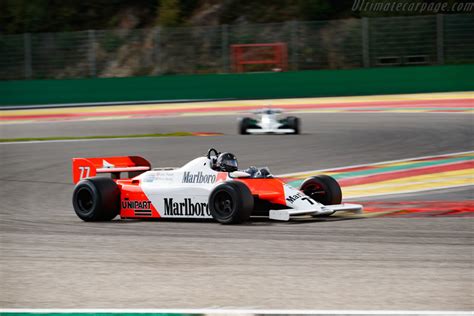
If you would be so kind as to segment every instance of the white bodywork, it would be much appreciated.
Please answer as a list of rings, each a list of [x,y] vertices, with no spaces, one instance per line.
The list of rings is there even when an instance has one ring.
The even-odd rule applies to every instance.
[[[208,198],[214,188],[219,184],[227,179],[228,173],[218,172],[210,168],[210,160],[206,157],[201,157],[193,160],[180,168],[155,169],[144,173],[137,177],[142,180],[140,185],[142,190],[158,212],[162,218],[212,218],[208,205]]]
[[[278,109],[265,109],[256,111],[252,113],[259,115],[256,125],[257,125],[261,128],[250,128],[246,131],[251,134],[290,134],[296,131],[293,129],[285,129],[279,128],[284,125],[278,121],[278,115],[282,113],[282,111]]]
[[[205,156],[193,160],[180,168],[153,169],[134,178],[140,180],[140,188],[162,218],[212,218],[208,204],[209,197],[213,189],[222,182],[241,177],[243,181],[253,181],[247,173],[240,171],[231,173],[214,171],[210,166],[211,160]],[[325,206],[317,202],[295,188],[282,182],[283,192],[288,209],[282,210],[270,210],[269,218],[277,220],[289,220],[291,216],[300,215],[330,215],[336,211],[361,211],[363,206],[354,204],[346,204]],[[254,181],[265,181],[265,179],[259,178]]]

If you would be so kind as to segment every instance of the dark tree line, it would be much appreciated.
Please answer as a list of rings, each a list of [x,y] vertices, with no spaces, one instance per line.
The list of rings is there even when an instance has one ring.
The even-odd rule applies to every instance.
[[[363,15],[374,16],[420,14],[411,12],[352,12],[353,2],[363,0],[0,0],[0,33],[11,34],[29,32],[56,32],[92,29],[102,29],[128,27],[133,28],[148,27],[157,25],[170,26],[247,23],[263,23],[280,22],[292,20],[314,20],[356,17]],[[192,17],[209,10],[210,16],[193,23]],[[396,0],[400,2],[439,2],[436,0]],[[395,0],[366,0],[365,1],[392,2]],[[443,1],[451,4],[454,0]]]

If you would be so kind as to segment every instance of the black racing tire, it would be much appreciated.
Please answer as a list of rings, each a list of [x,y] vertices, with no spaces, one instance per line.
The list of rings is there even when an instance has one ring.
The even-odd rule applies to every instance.
[[[342,194],[340,186],[337,181],[333,178],[327,175],[318,175],[307,179],[301,184],[300,189],[306,195],[310,197],[314,200],[325,205],[341,204],[342,198]]]
[[[286,119],[289,128],[294,130],[293,134],[300,134],[300,119],[296,117],[290,116]]]
[[[72,200],[74,209],[78,217],[84,221],[90,222],[97,221],[110,221],[118,215],[120,203],[120,193],[117,185],[111,178],[106,178],[99,177],[81,180],[75,187]]]
[[[239,134],[244,135],[250,134],[247,132],[247,128],[248,130],[252,124],[252,119],[248,117],[243,117],[239,122]]]
[[[208,204],[212,217],[221,224],[237,224],[248,221],[254,208],[254,199],[248,187],[244,183],[236,181],[230,181],[218,185],[211,193]]]

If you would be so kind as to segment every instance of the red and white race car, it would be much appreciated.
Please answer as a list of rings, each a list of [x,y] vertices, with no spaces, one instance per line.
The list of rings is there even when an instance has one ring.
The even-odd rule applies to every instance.
[[[243,171],[237,170],[237,161],[231,153],[220,153],[211,148],[205,156],[196,158],[180,168],[151,168],[150,163],[143,158],[135,156],[89,158],[73,158],[73,180],[76,184],[73,195],[73,206],[78,217],[85,221],[102,221],[111,220],[119,214],[122,219],[135,218],[212,218],[223,224],[241,223],[249,220],[250,216],[267,216],[271,219],[288,221],[291,216],[308,215],[315,216],[330,215],[337,211],[361,211],[363,206],[355,204],[341,204],[342,194],[338,183],[331,177],[324,175],[309,178],[297,189],[272,176],[267,168],[260,169],[253,167]],[[127,177],[121,179],[121,173],[128,173]],[[111,177],[99,176],[105,173],[111,174]]]

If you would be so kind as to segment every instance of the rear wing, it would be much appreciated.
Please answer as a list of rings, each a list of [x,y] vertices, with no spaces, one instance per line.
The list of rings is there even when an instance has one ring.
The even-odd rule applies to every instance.
[[[254,114],[280,114],[284,111],[282,109],[278,108],[262,108],[264,109],[259,109],[251,111]]]
[[[120,172],[128,172],[128,178],[131,178],[151,169],[151,163],[142,157],[134,156],[116,156],[114,157],[77,158],[73,158],[72,163],[73,183],[76,183],[85,178],[95,177],[97,175],[103,173],[111,173],[113,179],[120,179]]]

